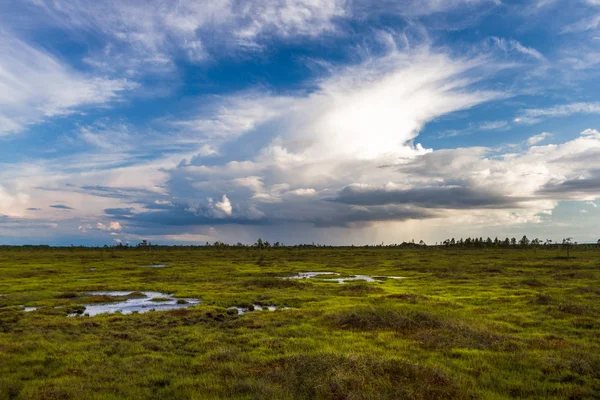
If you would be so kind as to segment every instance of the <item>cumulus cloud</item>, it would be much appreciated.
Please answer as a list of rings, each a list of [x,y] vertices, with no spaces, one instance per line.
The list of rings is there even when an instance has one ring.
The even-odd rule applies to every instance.
[[[136,86],[127,80],[90,77],[69,68],[51,55],[24,42],[0,30],[0,72],[0,131],[0,135],[12,133],[25,129],[29,125],[53,117],[62,116],[80,111],[82,107],[104,105],[119,98],[121,93]]]
[[[222,211],[225,215],[230,216],[232,215],[232,206],[230,201],[226,195],[223,195],[221,201],[214,204],[214,207],[218,210]]]
[[[357,65],[332,69],[330,76],[314,82],[315,89],[292,96],[281,97],[267,92],[260,95],[243,93],[219,102],[230,107],[214,107],[215,115],[203,115],[192,122],[200,135],[213,136],[215,143],[237,149],[245,147],[243,143],[253,143],[255,150],[239,159],[207,159],[203,156],[193,157],[170,170],[166,190],[173,199],[172,205],[158,211],[151,210],[128,217],[128,221],[147,223],[152,220],[179,225],[206,224],[244,224],[305,223],[317,226],[345,226],[349,224],[431,218],[439,214],[414,200],[399,204],[350,204],[328,201],[338,191],[351,184],[366,181],[384,182],[404,179],[395,170],[378,168],[385,163],[407,163],[433,151],[413,142],[426,123],[439,116],[503,97],[500,93],[483,91],[473,88],[473,77],[483,61],[479,59],[454,59],[444,54],[435,54],[424,48],[407,53],[392,51],[387,55],[367,58]],[[214,137],[213,130],[215,124],[236,127],[224,136]],[[474,200],[483,207],[493,206],[495,199]],[[248,109],[262,110],[256,117]],[[221,121],[236,121],[232,125]],[[197,201],[207,197],[209,202]],[[212,198],[222,198],[219,203]]]
[[[120,223],[115,221],[106,224],[99,222],[96,224],[96,228],[103,231],[121,231],[122,227]]]

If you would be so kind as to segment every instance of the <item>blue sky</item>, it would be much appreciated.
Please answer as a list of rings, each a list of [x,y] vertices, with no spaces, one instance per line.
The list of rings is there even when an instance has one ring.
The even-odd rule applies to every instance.
[[[491,0],[247,0],[204,1],[27,0],[0,2],[0,243],[96,244],[136,243],[143,239],[158,243],[253,242],[258,238],[287,243],[369,244],[421,240],[432,243],[454,236],[523,236],[557,240],[569,236],[580,242],[595,241],[600,237],[600,12],[600,0],[551,0],[525,1]]]

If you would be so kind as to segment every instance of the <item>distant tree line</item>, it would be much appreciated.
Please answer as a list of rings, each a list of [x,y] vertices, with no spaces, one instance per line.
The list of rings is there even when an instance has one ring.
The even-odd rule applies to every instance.
[[[500,239],[496,237],[493,239],[488,236],[486,240],[482,237],[476,238],[469,238],[471,237],[457,239],[453,238],[444,240],[441,244],[446,247],[471,248],[508,248],[521,247],[523,248],[531,246],[548,246],[554,244],[552,240],[547,240],[543,241],[538,238],[531,240],[526,236],[523,236],[519,241],[516,237],[510,238]]]
[[[145,250],[176,248],[210,248],[221,249],[234,248],[257,249],[298,248],[300,249],[313,248],[433,248],[468,249],[507,248],[560,248],[569,252],[574,246],[600,249],[600,239],[595,243],[580,244],[569,238],[565,238],[560,241],[533,239],[524,236],[518,240],[514,237],[501,239],[497,237],[493,239],[487,236],[486,240],[482,237],[474,238],[469,237],[456,239],[452,237],[434,245],[428,245],[421,239],[418,243],[414,240],[399,243],[355,246],[355,245],[338,246],[315,244],[316,243],[307,244],[285,245],[278,241],[271,243],[260,238],[253,244],[244,244],[240,242],[229,244],[219,241],[212,243],[207,242],[201,245],[159,245],[143,240],[137,244],[121,243],[110,246],[66,246],[32,245],[15,246],[9,245],[0,245],[0,249],[4,248],[37,249],[52,249],[67,248],[74,249],[97,248],[125,250],[130,249],[147,249]]]

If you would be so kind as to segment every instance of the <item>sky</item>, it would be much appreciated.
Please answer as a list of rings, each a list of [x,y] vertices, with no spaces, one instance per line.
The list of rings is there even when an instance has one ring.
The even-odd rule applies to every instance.
[[[0,3],[0,244],[98,245],[123,243],[200,244],[213,241],[252,243],[259,237],[274,243],[385,244],[424,240],[429,245],[453,237],[520,237],[597,242],[600,231],[600,0],[18,0]]]

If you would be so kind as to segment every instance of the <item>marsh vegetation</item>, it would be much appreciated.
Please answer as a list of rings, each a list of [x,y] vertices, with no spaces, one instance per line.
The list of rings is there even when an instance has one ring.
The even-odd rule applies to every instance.
[[[202,248],[59,249],[7,248],[0,249],[0,399],[109,399],[132,398],[194,399],[493,399],[516,398],[539,399],[587,399],[600,398],[600,250],[572,245],[568,258],[548,249],[366,248],[230,248],[217,246]],[[128,313],[118,303],[148,305],[146,313]],[[112,312],[85,316],[85,310],[107,306]],[[296,279],[281,279],[312,271],[328,272]],[[160,311],[161,303],[175,308]],[[372,279],[347,279],[364,276]]]

